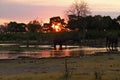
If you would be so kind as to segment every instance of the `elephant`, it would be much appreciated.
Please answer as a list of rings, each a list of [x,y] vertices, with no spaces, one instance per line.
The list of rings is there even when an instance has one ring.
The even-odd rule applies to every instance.
[[[66,40],[61,39],[57,39],[57,38],[53,40],[54,49],[56,50],[56,45],[59,45],[60,46],[59,49],[62,50],[62,46],[65,45],[66,45]]]
[[[59,49],[62,50],[62,47],[64,44],[67,49],[67,44],[69,44],[78,43],[79,41],[79,35],[78,37],[77,33],[73,32],[74,33],[70,32],[72,33],[66,32],[65,33],[63,32],[59,33],[57,33],[54,35],[53,42],[54,49],[56,49],[56,45],[59,45],[60,46]]]
[[[107,36],[106,39],[106,49],[109,51],[117,51],[118,49],[117,50],[118,44],[118,37],[117,36],[109,35],[111,36]]]

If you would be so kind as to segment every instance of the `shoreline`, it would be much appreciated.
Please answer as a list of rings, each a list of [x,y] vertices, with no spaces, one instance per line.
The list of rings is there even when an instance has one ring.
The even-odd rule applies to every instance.
[[[95,57],[100,56],[108,56],[112,55],[110,56],[115,55],[120,55],[120,51],[112,51],[108,52],[97,52],[93,54],[81,54],[78,56],[65,56],[51,57],[44,57],[38,58],[30,56],[19,56],[16,58],[0,59],[0,61],[9,60],[34,60],[47,59],[60,59],[73,58],[79,58],[84,57],[88,57],[92,56],[90,57],[95,56],[93,57],[97,56]],[[24,52],[22,53],[20,52],[19,54],[23,54]],[[8,53],[11,54],[16,54],[14,53]],[[26,52],[26,53],[30,53],[28,52]],[[33,53],[34,53],[34,52],[33,51]],[[4,53],[3,52],[3,54],[4,54]]]

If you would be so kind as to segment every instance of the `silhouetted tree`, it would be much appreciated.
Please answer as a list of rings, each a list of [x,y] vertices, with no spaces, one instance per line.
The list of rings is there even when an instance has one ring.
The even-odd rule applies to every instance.
[[[50,23],[44,23],[42,27],[42,32],[45,33],[51,32],[52,30]]]
[[[95,15],[93,19],[94,19],[92,26],[93,24],[94,28],[95,29],[100,30],[102,26],[101,27],[102,16],[100,15],[96,15],[96,17]]]
[[[86,29],[89,30],[95,29],[95,25],[94,27],[93,22],[94,20],[92,16],[87,16],[86,18],[85,16],[86,24]]]
[[[79,16],[85,17],[86,16],[89,14],[90,14],[90,10],[87,3],[85,1],[81,0],[75,0],[73,4],[72,5],[68,11],[67,9],[67,15],[74,15],[78,17],[79,19]]]
[[[26,26],[27,25],[23,23],[11,22],[9,24],[8,22],[7,28],[7,32],[14,33],[22,32],[26,32],[26,28],[25,30]]]
[[[120,15],[119,15],[116,20],[119,24],[120,27]]]
[[[119,20],[120,22],[120,14],[117,18],[117,20]]]
[[[39,21],[35,20],[31,21],[28,23],[28,31],[31,32],[40,32],[42,27],[41,28],[41,23],[40,25]]]
[[[119,21],[118,23],[116,19],[113,19],[112,22],[112,27],[111,25],[110,29],[115,30],[116,30],[120,29],[120,26]]]
[[[71,7],[70,8],[70,9],[66,11],[67,13],[67,15],[74,15],[78,17],[79,19],[79,16],[85,17],[86,16],[89,14],[90,14],[90,10],[87,3],[85,1],[81,0],[75,0]]]
[[[105,16],[102,18],[101,25],[102,28],[100,29],[104,30],[108,30],[112,25],[112,20],[110,16]]]
[[[69,7],[71,8],[66,11],[69,18],[68,25],[68,27],[74,30],[81,30],[85,31],[87,29],[85,29],[87,25],[85,18],[89,13],[90,15],[90,10],[87,3],[84,1],[82,0],[78,1],[80,0],[75,0],[71,7]]]
[[[78,29],[78,25],[77,24],[78,20],[72,19],[68,21],[67,27],[73,30]]]
[[[59,28],[58,32],[62,32],[66,31],[66,24],[64,19],[60,19],[62,18],[59,16],[54,16],[56,17],[51,17],[50,19],[50,23],[49,21],[51,28],[50,29],[51,31],[55,31],[56,33],[56,29],[52,27],[54,25],[59,27]]]
[[[85,30],[86,26],[87,26],[86,19],[87,18],[80,16],[78,19],[76,15],[76,17],[72,17],[72,15],[69,15],[69,19],[67,27],[73,30]]]
[[[17,27],[17,23],[15,22],[10,22],[9,24],[8,22],[8,27],[7,28],[8,32],[16,32]]]
[[[17,31],[20,32],[27,32],[26,28],[27,26],[27,25],[23,23],[19,23],[18,25],[17,23]]]
[[[6,33],[7,29],[6,31],[6,26],[4,25],[0,25],[0,33]]]

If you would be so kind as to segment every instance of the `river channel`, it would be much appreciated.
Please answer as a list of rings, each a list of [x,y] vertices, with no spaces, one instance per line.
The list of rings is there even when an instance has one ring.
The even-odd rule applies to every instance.
[[[82,55],[83,54],[93,54],[97,52],[105,52],[106,50],[106,48],[102,48],[88,47],[73,46],[67,46],[67,47],[66,49],[63,45],[63,50],[59,50],[59,49],[54,50],[52,46],[50,45],[39,45],[40,50],[38,51],[25,51],[21,52],[13,51],[0,51],[0,59],[15,59],[21,57],[25,56],[23,57],[41,58],[46,58],[61,57],[69,57],[73,56],[73,57]],[[22,46],[20,47],[24,47],[26,46]],[[31,46],[29,47],[33,47],[35,46]]]

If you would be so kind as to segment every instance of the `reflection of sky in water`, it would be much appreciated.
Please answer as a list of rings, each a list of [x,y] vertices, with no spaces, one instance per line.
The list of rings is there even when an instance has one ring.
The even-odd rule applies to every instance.
[[[39,52],[35,51],[37,52],[34,51],[34,52],[29,51],[31,52],[28,51],[24,52],[16,52],[12,51],[12,52],[7,51],[3,52],[0,52],[0,59],[14,59],[19,57],[20,56],[26,56],[36,58],[41,58],[56,57],[60,57],[75,56],[79,56],[81,54],[94,54],[96,52],[105,52],[106,50],[106,48],[96,48],[86,47],[82,47],[82,48],[78,46],[67,46],[67,49],[64,49],[65,46],[63,46],[63,50],[54,50],[52,46],[50,45],[41,45],[38,47],[46,49],[44,50],[40,50]],[[47,49],[47,48],[51,48],[52,49]]]

